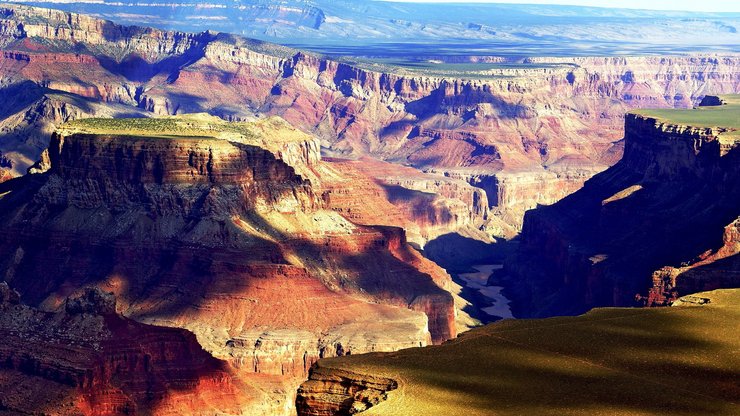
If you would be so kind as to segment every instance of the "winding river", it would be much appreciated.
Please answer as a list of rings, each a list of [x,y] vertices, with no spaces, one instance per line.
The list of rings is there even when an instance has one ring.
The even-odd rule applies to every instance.
[[[490,306],[482,307],[480,310],[493,317],[501,319],[514,319],[511,311],[510,302],[502,293],[503,287],[499,286],[488,286],[487,283],[489,277],[494,270],[501,269],[502,265],[477,265],[471,267],[478,272],[462,273],[458,275],[468,288],[476,290],[490,302]]]

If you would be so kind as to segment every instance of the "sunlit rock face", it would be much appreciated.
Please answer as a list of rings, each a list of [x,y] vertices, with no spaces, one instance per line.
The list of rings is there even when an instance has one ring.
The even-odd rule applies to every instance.
[[[690,107],[708,93],[737,92],[740,60],[734,55],[714,56],[579,58],[528,58],[523,66],[492,70],[472,80],[437,77],[418,73],[383,73],[360,68],[278,46],[212,33],[193,34],[124,27],[93,18],[60,12],[5,5],[2,22],[3,63],[0,67],[4,85],[15,86],[25,81],[42,88],[36,100],[18,102],[8,108],[3,124],[18,133],[0,143],[0,149],[15,161],[11,173],[20,174],[37,159],[49,134],[34,133],[62,120],[93,114],[176,114],[205,111],[230,120],[249,119],[256,114],[279,115],[300,129],[317,134],[332,155],[342,157],[373,156],[464,181],[485,191],[491,216],[474,224],[490,235],[510,237],[520,232],[523,213],[539,204],[550,204],[581,187],[585,180],[616,162],[622,151],[623,112],[636,107]],[[33,123],[20,116],[28,112],[34,102],[53,93],[68,107],[67,111],[42,112]],[[436,209],[418,219],[421,228],[429,228],[429,222],[451,224],[439,233],[456,230],[444,213]],[[449,203],[465,202],[471,212],[480,212],[479,201],[464,196]],[[459,214],[458,208],[448,207],[453,216]]]
[[[64,308],[65,298],[86,285],[114,293],[118,301],[115,310],[140,322],[189,329],[208,353],[229,363],[243,380],[269,376],[278,387],[249,393],[250,400],[264,407],[266,414],[281,414],[311,364],[322,357],[423,346],[456,337],[458,315],[450,276],[410,247],[402,228],[355,224],[326,206],[322,177],[333,171],[325,168],[314,139],[276,119],[236,124],[200,115],[183,118],[116,120],[113,127],[98,119],[68,124],[53,136],[48,152],[48,166],[33,174],[3,183],[1,202],[4,230],[0,235],[3,277],[25,302],[50,312]],[[143,131],[141,122],[157,131]]]
[[[375,224],[381,225],[400,226],[404,228],[410,241],[422,247],[429,241],[452,231],[468,230],[472,233],[483,234],[480,238],[486,239],[485,233],[478,232],[477,228],[488,219],[489,210],[485,192],[463,181],[435,174],[421,172],[415,169],[369,158],[354,160],[328,158],[325,166],[329,171],[322,175],[325,191],[324,195],[329,207],[354,222],[370,225]]]
[[[549,207],[542,207],[526,213],[520,251],[505,266],[518,283],[512,291],[521,301],[522,312],[536,316],[563,313],[577,313],[596,306],[666,305],[680,296],[704,290],[738,286],[738,248],[737,222],[740,185],[738,178],[738,143],[734,132],[724,127],[693,127],[638,114],[628,114],[625,125],[625,157],[613,167],[589,180],[583,189]]]
[[[0,329],[4,335],[0,341],[0,385],[3,391],[2,410],[14,413],[31,413],[109,415],[135,412],[160,414],[205,413],[220,409],[236,415],[250,404],[250,398],[225,362],[214,358],[200,347],[194,335],[186,330],[145,325],[116,314],[114,296],[96,289],[83,289],[65,301],[65,307],[55,313],[43,312],[20,303],[20,296],[2,282],[0,288]]]

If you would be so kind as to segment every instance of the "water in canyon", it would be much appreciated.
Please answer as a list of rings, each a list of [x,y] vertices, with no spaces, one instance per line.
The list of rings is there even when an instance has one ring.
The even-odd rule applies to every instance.
[[[494,270],[501,269],[502,265],[494,264],[496,265],[481,265],[471,266],[476,272],[462,273],[458,274],[457,276],[461,284],[470,289],[476,291],[480,294],[480,310],[494,319],[491,320],[510,319],[514,318],[511,311],[510,302],[502,293],[504,288],[501,286],[488,285],[488,279]]]

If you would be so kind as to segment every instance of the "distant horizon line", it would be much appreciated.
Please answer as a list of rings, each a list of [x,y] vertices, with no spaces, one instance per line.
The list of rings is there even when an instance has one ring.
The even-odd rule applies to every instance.
[[[649,6],[644,4],[644,0],[604,0],[600,1],[594,0],[369,0],[375,2],[400,3],[429,4],[473,4],[541,6],[555,6],[591,8],[609,10],[629,10],[650,12],[726,14],[740,14],[740,2],[733,0],[704,0],[699,5],[693,0],[653,0]],[[114,3],[113,1],[99,0],[0,0],[0,4],[5,3],[27,4],[31,3],[59,5],[76,3],[80,4],[103,5]]]
[[[713,13],[740,14],[740,2],[730,2],[718,0],[706,0],[701,3],[705,5],[714,5],[709,8],[699,8],[694,0],[681,0],[665,1],[653,0],[652,7],[644,5],[642,0],[607,0],[603,1],[585,0],[463,0],[371,0],[379,2],[400,3],[454,4],[494,4],[509,5],[554,6],[577,7],[620,10],[653,11],[666,12],[690,12]],[[717,9],[716,6],[731,8],[731,10]],[[663,8],[658,5],[667,3]],[[680,3],[685,6],[675,6]]]

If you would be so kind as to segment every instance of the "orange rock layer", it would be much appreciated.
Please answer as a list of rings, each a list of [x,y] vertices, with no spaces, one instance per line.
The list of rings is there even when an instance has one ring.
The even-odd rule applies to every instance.
[[[85,291],[78,297],[68,299],[64,309],[56,313],[42,312],[20,304],[18,296],[4,283],[0,283],[0,291],[11,297],[0,294],[0,329],[4,335],[0,341],[0,384],[4,393],[0,401],[3,411],[64,414],[115,415],[126,413],[145,414],[173,414],[188,409],[198,415],[219,409],[234,413],[247,404],[248,398],[226,363],[216,359],[202,349],[193,334],[181,329],[150,326],[116,315],[113,296],[92,289]]]

